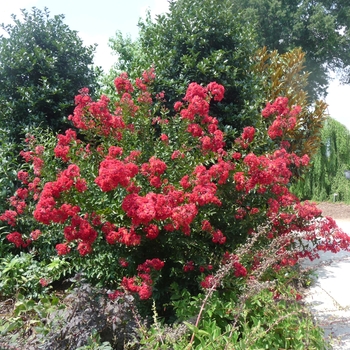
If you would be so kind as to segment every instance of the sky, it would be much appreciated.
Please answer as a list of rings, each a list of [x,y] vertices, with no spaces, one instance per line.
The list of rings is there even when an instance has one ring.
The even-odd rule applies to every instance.
[[[151,11],[152,16],[166,12],[168,8],[168,0],[99,0],[89,3],[88,1],[76,0],[0,0],[0,23],[11,24],[11,14],[16,14],[20,19],[20,9],[24,8],[28,10],[34,6],[40,9],[48,8],[51,15],[65,14],[65,18],[64,22],[73,30],[77,30],[86,45],[94,44],[98,44],[97,50],[95,56],[95,64],[101,66],[106,72],[116,60],[116,56],[113,56],[108,46],[108,39],[115,36],[116,31],[120,31],[125,35],[130,35],[134,40],[138,34],[138,29],[137,25],[139,18],[144,18],[147,10]],[[344,125],[350,130],[350,85],[342,85],[336,80],[331,82],[326,100],[330,116]]]

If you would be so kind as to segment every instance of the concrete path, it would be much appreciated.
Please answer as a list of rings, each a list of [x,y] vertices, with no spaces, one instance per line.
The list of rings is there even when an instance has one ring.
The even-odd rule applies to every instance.
[[[311,267],[316,269],[316,274],[318,277],[314,284],[307,292],[305,300],[317,320],[318,324],[325,330],[325,336],[329,339],[334,350],[350,350],[350,252],[341,252],[335,254],[329,252],[322,254],[320,258],[312,262],[306,262],[302,265],[306,267]],[[338,226],[350,235],[350,221],[336,220]]]

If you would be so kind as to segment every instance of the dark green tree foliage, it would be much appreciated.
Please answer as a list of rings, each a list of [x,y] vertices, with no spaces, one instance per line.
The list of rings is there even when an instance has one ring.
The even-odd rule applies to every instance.
[[[7,130],[0,128],[0,212],[4,212],[8,207],[7,199],[13,194],[15,190],[15,186],[17,178],[18,165],[17,158],[17,152],[16,145],[9,140]]]
[[[149,64],[147,57],[141,46],[141,41],[139,40],[133,41],[130,36],[123,37],[123,34],[119,31],[117,31],[114,38],[109,38],[109,47],[118,55],[118,59],[114,66],[114,71],[117,71],[119,73],[123,72],[127,72],[131,77],[135,78],[140,77],[145,68],[143,67]],[[115,76],[111,77],[115,79]]]
[[[234,10],[231,0],[179,0],[170,2],[168,13],[157,17],[153,23],[149,16],[145,22],[139,22],[140,31],[139,40],[133,43],[127,38],[123,39],[118,33],[116,38],[111,40],[110,44],[120,58],[115,70],[131,69],[129,71],[136,71],[136,77],[146,68],[152,65],[156,68],[157,77],[155,91],[165,91],[169,110],[173,111],[173,104],[185,94],[186,87],[192,82],[196,82],[204,84],[214,81],[224,85],[226,90],[224,100],[220,103],[215,102],[212,106],[212,114],[217,117],[225,125],[240,129],[244,126],[254,124],[255,117],[258,110],[257,105],[261,106],[262,101],[261,97],[262,85],[250,69],[252,62],[251,57],[258,47],[252,27],[246,23],[243,17]]]
[[[232,0],[235,11],[241,11],[248,22],[255,23],[259,44],[267,47],[269,51],[277,49],[280,53],[284,53],[296,47],[301,47],[306,54],[305,70],[310,72],[309,83],[309,96],[313,99],[326,93],[329,78],[328,71],[338,71],[344,83],[350,83],[350,29],[350,2],[346,0]]]
[[[74,105],[74,97],[79,89],[84,87],[95,88],[97,73],[92,66],[93,60],[94,46],[85,47],[77,32],[72,30],[63,22],[65,16],[59,15],[50,18],[48,8],[43,11],[33,7],[31,12],[22,9],[22,20],[13,16],[14,24],[4,25],[0,27],[5,33],[0,36],[0,126],[9,130],[11,135],[18,141],[23,127],[34,125],[48,126],[55,130],[65,128],[64,120],[72,112]]]
[[[350,203],[350,181],[346,179],[344,172],[350,169],[350,131],[343,125],[332,118],[328,118],[325,123],[322,133],[322,138],[321,145],[318,152],[314,157],[312,161],[312,165],[309,170],[299,182],[293,185],[293,192],[303,199],[310,199],[318,201],[330,200],[334,200],[334,194],[337,194],[336,199]]]
[[[109,46],[114,54],[117,56],[117,60],[114,64],[110,71],[100,77],[100,84],[101,86],[100,90],[101,94],[105,94],[111,97],[113,96],[115,92],[114,80],[121,72],[127,72],[130,78],[133,80],[141,76],[143,71],[150,66],[149,60],[142,49],[140,39],[133,41],[129,35],[124,37],[120,31],[116,31],[115,37],[109,39]]]

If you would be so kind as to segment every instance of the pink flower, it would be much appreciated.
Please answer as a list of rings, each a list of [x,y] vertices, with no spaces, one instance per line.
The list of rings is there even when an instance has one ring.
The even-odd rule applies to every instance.
[[[6,236],[7,240],[12,243],[18,248],[23,248],[27,247],[30,243],[32,241],[28,240],[25,243],[22,237],[22,236],[23,235],[18,232],[12,232]]]
[[[235,271],[234,273],[236,277],[243,277],[247,276],[247,271],[245,267],[240,263],[238,262],[234,262],[233,266]]]
[[[110,146],[108,152],[108,156],[111,156],[109,157],[115,158],[121,156],[123,152],[123,149],[120,147],[114,146]]]
[[[118,77],[114,80],[114,84],[119,95],[125,92],[128,93],[130,93],[134,91],[134,89],[128,77],[127,73],[121,73],[119,77]]]
[[[242,138],[248,142],[252,142],[254,138],[255,130],[255,128],[253,127],[246,127],[243,129]]]
[[[225,91],[224,86],[221,85],[215,82],[212,82],[207,85],[207,89],[211,94],[214,98],[214,101],[221,101],[224,97],[224,93]]]
[[[28,184],[29,177],[29,173],[25,171],[20,170],[17,174],[18,179],[24,184]]]
[[[183,268],[183,271],[186,272],[193,271],[194,269],[194,263],[193,261],[190,261],[186,262],[186,263]]]
[[[86,191],[87,189],[87,183],[85,179],[80,179],[80,178],[76,180],[75,187],[78,192],[82,192],[81,193]]]
[[[12,210],[7,210],[0,216],[0,220],[3,221],[7,221],[8,224],[13,227],[14,226],[16,225],[16,218],[18,213],[16,211]]]
[[[179,101],[178,101],[176,102],[175,102],[174,106],[174,110],[177,112],[180,110],[183,105],[183,103]]]
[[[209,221],[207,220],[203,220],[202,223],[202,230],[207,232],[211,232],[213,229]]]
[[[129,264],[125,258],[120,258],[119,260],[119,264],[124,268],[128,267]]]
[[[120,291],[116,290],[116,291],[109,293],[108,294],[108,298],[111,300],[115,300],[119,298],[124,296],[124,293]]]
[[[167,167],[166,163],[154,156],[153,156],[149,159],[149,163],[144,163],[141,167],[141,173],[146,176],[154,175],[159,176],[163,174],[166,171]]]
[[[160,188],[162,184],[162,181],[160,177],[158,176],[150,176],[149,181],[151,186],[155,187],[156,188]]]
[[[239,160],[241,157],[241,153],[237,152],[234,152],[232,156],[233,159]]]
[[[211,275],[209,275],[205,277],[205,279],[201,282],[201,286],[205,289],[216,288],[217,286],[217,281],[215,280],[215,276]]]
[[[56,246],[56,250],[58,255],[65,255],[69,253],[70,251],[70,247],[66,244],[68,243],[63,243],[61,244],[57,244]]]
[[[156,68],[152,67],[147,70],[145,70],[142,74],[142,78],[145,84],[147,84],[152,83],[155,79],[156,78],[155,69]]]
[[[152,287],[145,283],[144,282],[138,292],[138,293],[141,300],[145,300],[149,299],[152,295]]]
[[[159,229],[157,225],[151,224],[149,226],[145,228],[145,230],[147,233],[146,237],[149,239],[156,239],[158,237],[159,233]]]
[[[178,150],[175,150],[172,155],[171,158],[173,160],[179,158],[184,158],[185,156],[183,153]]]
[[[212,242],[215,243],[221,244],[225,244],[226,240],[226,238],[220,230],[216,230],[216,231],[212,233]]]
[[[187,175],[185,175],[180,181],[180,185],[184,188],[182,189],[187,189],[191,187],[192,186],[189,180],[189,176]]]
[[[37,229],[37,230],[32,231],[30,235],[32,239],[33,240],[37,240],[41,234],[41,231]]]
[[[161,134],[160,138],[162,142],[163,140],[164,144],[168,144],[169,143],[169,139],[167,135],[165,134]]]
[[[146,91],[147,89],[147,85],[143,83],[142,79],[140,78],[136,78],[135,83],[136,87],[139,89],[143,91]]]
[[[49,283],[49,281],[43,278],[42,277],[39,281],[39,282],[41,285],[43,287],[47,286]]]
[[[78,245],[77,249],[81,256],[84,256],[91,253],[92,251],[92,249],[91,244],[90,244],[86,242],[80,242]]]

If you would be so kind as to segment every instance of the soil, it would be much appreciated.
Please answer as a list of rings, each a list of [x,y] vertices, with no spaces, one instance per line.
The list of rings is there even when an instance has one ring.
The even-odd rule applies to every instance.
[[[322,215],[325,216],[329,216],[336,220],[349,220],[350,222],[350,205],[349,205],[342,203],[322,202],[317,204],[317,207],[322,210]]]

